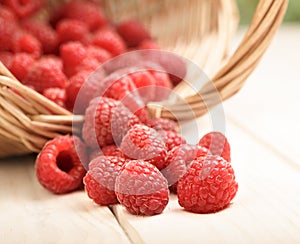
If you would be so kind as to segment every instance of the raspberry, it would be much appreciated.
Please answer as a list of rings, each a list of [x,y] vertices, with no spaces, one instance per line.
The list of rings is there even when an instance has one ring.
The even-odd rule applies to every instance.
[[[85,121],[83,125],[82,134],[85,141],[88,146],[92,148],[98,148],[98,144],[101,147],[115,143],[119,144],[125,134],[130,127],[135,124],[140,123],[137,117],[131,113],[118,101],[109,98],[101,97],[97,97],[91,100],[85,114]]]
[[[138,90],[139,93],[141,97],[144,101],[146,103],[149,101],[153,101],[155,98],[155,80],[149,71],[139,71],[137,72],[132,73],[128,76],[130,76],[133,81],[133,82]]]
[[[156,166],[159,170],[160,169],[164,168],[167,152],[164,142],[158,133],[153,129],[141,124],[136,125],[132,126],[124,137],[120,146],[121,151],[129,158],[134,159],[140,159],[145,160]]]
[[[0,61],[9,69],[10,69],[12,61],[14,57],[14,55],[10,52],[3,51],[1,52],[0,53]]]
[[[2,19],[6,21],[7,22],[16,23],[17,21],[17,19],[15,15],[11,10],[11,9],[5,6],[1,5],[0,6],[0,19]]]
[[[191,161],[192,161],[199,156],[205,156],[208,152],[208,150],[197,145],[186,144],[182,144],[180,145],[175,147],[171,150],[168,153],[166,161],[165,168],[161,170],[161,171],[168,181],[168,183],[170,186],[170,190],[175,193],[177,193],[177,183],[180,178],[184,175]]]
[[[114,156],[123,158],[124,156],[122,152],[119,148],[119,147],[113,144],[114,145],[111,145],[105,146],[100,149],[95,149],[90,155],[90,161],[95,158],[101,156]]]
[[[121,100],[125,97],[132,93],[136,88],[130,76],[124,76],[120,78],[115,80],[115,75],[113,74],[109,76],[108,76],[103,83],[106,83],[108,87],[107,88],[104,94],[104,96],[115,99],[116,100]]]
[[[115,186],[115,190],[117,197],[119,201],[127,210],[129,212],[136,215],[144,215],[149,216],[159,214],[162,212],[168,203],[169,199],[169,194],[167,182],[166,180],[156,167],[145,161],[141,160],[134,160],[124,164],[119,174],[116,179]]]
[[[69,42],[60,46],[60,55],[63,61],[64,71],[65,74],[69,77],[75,75],[77,71],[76,72],[75,67],[79,66],[83,59],[87,58],[87,51],[85,47],[79,42]]]
[[[178,125],[175,121],[164,118],[154,118],[148,121],[147,121],[146,125],[156,130],[156,131],[160,131],[162,130],[167,131],[171,131],[178,132]]]
[[[95,46],[91,45],[87,47],[87,53],[88,57],[95,58],[99,63],[103,63],[111,58],[111,54],[106,50],[102,48]]]
[[[236,194],[238,189],[238,185],[235,179],[234,171],[230,163],[226,162],[223,158],[216,155],[209,155],[206,157],[198,158],[192,162],[185,175],[179,180],[177,189],[178,191],[178,200],[180,205],[187,210],[196,213],[210,213],[219,211],[227,207]]]
[[[120,36],[113,30],[109,29],[102,29],[98,31],[97,31],[94,36],[92,42],[92,44],[100,47],[108,51],[114,56],[120,55],[126,51],[126,46],[124,42]]]
[[[94,30],[102,26],[106,21],[103,14],[101,9],[97,4],[90,1],[83,1],[73,0],[61,6],[53,12],[50,21],[51,22],[55,25],[60,19],[65,18],[78,20],[86,23],[88,27],[90,30]]]
[[[83,22],[77,20],[69,19],[62,19],[57,25],[56,29],[58,37],[60,43],[64,43],[72,41],[78,41],[84,43],[84,42],[87,37],[89,33],[88,26]]]
[[[32,86],[39,92],[44,92],[42,91],[46,89],[52,87],[65,88],[67,81],[67,80],[61,69],[61,66],[60,68],[56,59],[49,58],[45,58],[38,61],[31,67],[27,76],[24,80],[24,84]]]
[[[39,40],[32,35],[27,33],[23,33],[18,35],[17,36],[13,42],[12,50],[16,53],[24,52],[30,54],[35,58],[39,58],[41,56],[42,52],[42,48],[41,43],[38,41]]]
[[[60,106],[64,108],[66,107],[65,102],[66,104],[66,93],[65,89],[57,88],[48,88],[44,90],[42,94],[47,98],[50,100],[54,102]]]
[[[10,70],[15,77],[20,81],[22,82],[27,76],[31,67],[32,66],[33,66],[36,61],[35,60],[30,54],[22,53],[18,53],[14,55],[11,61]]]
[[[157,43],[152,40],[145,40],[140,43],[139,44],[137,48],[137,49],[142,50],[147,50],[152,49],[159,50],[160,48],[160,47]]]
[[[32,15],[42,8],[44,5],[44,1],[42,0],[29,0],[25,1],[19,0],[4,0],[4,3],[13,10],[16,15],[21,18],[27,17]]]
[[[161,101],[165,100],[170,96],[173,86],[168,74],[164,72],[154,71],[155,70],[151,70],[149,71],[154,78],[155,82],[155,96],[154,101]]]
[[[209,149],[210,153],[214,155],[218,155],[222,157],[228,162],[232,161],[231,160],[230,155],[230,145],[228,142],[227,138],[220,132],[210,132],[202,137],[199,142],[199,145],[208,149]]]
[[[58,46],[58,37],[55,31],[48,23],[39,21],[37,20],[30,19],[26,19],[21,22],[21,24],[22,28],[31,34],[36,38],[38,39],[42,46],[43,52],[43,53],[47,54],[55,52]]]
[[[139,22],[135,20],[128,20],[121,23],[117,26],[117,30],[118,32],[122,37],[125,41],[129,47],[133,47],[137,46],[142,42],[146,40],[150,40],[151,36],[147,29]]]
[[[119,203],[115,193],[115,181],[117,176],[126,160],[123,158],[112,156],[101,156],[92,160],[89,166],[89,170],[84,178],[84,182],[86,191],[89,197],[94,200],[95,203],[106,206],[112,204]]]
[[[159,132],[162,137],[164,141],[168,151],[169,151],[175,147],[180,145],[182,144],[186,144],[186,140],[183,138],[177,133],[173,131],[161,131]]]
[[[11,22],[1,17],[0,18],[0,31],[1,35],[0,42],[0,51],[11,51],[13,47],[14,38],[16,34],[19,31],[17,25],[16,26],[15,22]]]
[[[78,137],[72,136],[61,136],[47,142],[42,150],[39,154],[36,160],[36,174],[38,179],[42,186],[43,186],[50,191],[57,194],[69,192],[74,190],[78,188],[81,184],[84,176],[86,172],[83,164],[85,164],[87,160],[87,157],[84,144],[80,140]]]

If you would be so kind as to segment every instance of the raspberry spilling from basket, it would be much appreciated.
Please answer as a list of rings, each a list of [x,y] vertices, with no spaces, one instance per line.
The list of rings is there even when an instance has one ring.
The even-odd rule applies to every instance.
[[[105,206],[116,204],[122,204],[128,212],[137,215],[153,215],[162,213],[168,204],[170,191],[178,194],[179,205],[189,211],[199,213],[208,213],[220,211],[228,206],[236,194],[238,188],[231,162],[229,142],[221,132],[211,132],[202,137],[197,145],[190,145],[181,134],[177,123],[168,119],[160,118],[151,118],[146,108],[148,102],[165,100],[169,97],[172,88],[185,77],[186,67],[184,61],[174,55],[164,55],[153,52],[145,52],[140,56],[120,55],[137,50],[161,49],[145,26],[135,20],[129,20],[116,24],[106,18],[100,6],[92,1],[73,0],[62,4],[49,12],[49,17],[44,19],[38,18],[39,12],[46,2],[40,0],[5,0],[0,7],[0,61],[24,84],[40,93],[48,99],[76,114],[84,115],[85,119],[81,129],[81,135],[71,135],[59,136],[47,142],[36,160],[36,174],[41,185],[53,193],[61,194],[80,189],[84,185],[87,195],[97,204]]]

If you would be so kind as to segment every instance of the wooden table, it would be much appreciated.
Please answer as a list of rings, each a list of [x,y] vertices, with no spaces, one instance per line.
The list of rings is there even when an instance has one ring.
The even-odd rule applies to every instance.
[[[289,25],[281,28],[276,38],[261,64],[240,93],[223,104],[226,116],[226,132],[232,148],[232,162],[240,187],[237,195],[229,208],[216,214],[199,215],[186,212],[177,203],[176,196],[172,195],[170,202],[163,214],[152,217],[138,217],[129,215],[119,204],[111,209],[97,206],[81,191],[61,196],[57,196],[47,192],[39,185],[34,174],[34,157],[31,156],[0,160],[0,243],[167,243],[300,243],[300,152],[299,148],[300,134],[299,96],[300,86],[299,72],[300,62],[300,25]],[[198,123],[204,127],[199,134],[204,134],[210,129],[207,125],[208,118],[204,117]]]

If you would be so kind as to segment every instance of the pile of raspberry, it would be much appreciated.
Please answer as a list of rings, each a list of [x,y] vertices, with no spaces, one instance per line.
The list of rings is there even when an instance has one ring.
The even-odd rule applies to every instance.
[[[188,211],[199,213],[210,213],[219,211],[229,206],[236,193],[238,188],[230,157],[230,147],[226,137],[221,132],[211,132],[203,136],[197,145],[190,144],[181,136],[177,122],[162,118],[151,118],[146,108],[147,102],[164,100],[168,98],[172,89],[184,76],[186,69],[184,62],[174,56],[164,56],[154,65],[140,61],[126,69],[117,63],[99,72],[98,67],[123,54],[138,50],[160,50],[159,46],[144,26],[136,20],[127,20],[116,24],[105,17],[103,9],[96,2],[75,0],[64,3],[48,11],[46,17],[44,10],[46,1],[38,0],[2,0],[0,7],[0,60],[19,81],[35,90],[59,105],[75,113],[84,115],[85,120],[81,128],[81,134],[60,136],[48,141],[36,159],[36,174],[41,185],[53,193],[61,194],[84,188],[88,196],[97,204],[104,206],[121,203],[130,213],[137,215],[153,215],[162,213],[168,203],[171,192],[177,194],[179,205]]]

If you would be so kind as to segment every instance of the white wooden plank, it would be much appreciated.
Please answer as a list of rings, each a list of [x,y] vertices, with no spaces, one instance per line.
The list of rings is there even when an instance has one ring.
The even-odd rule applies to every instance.
[[[150,217],[138,217],[127,213],[119,204],[113,209],[123,228],[128,232],[129,236],[138,243],[142,240],[146,243],[260,243],[300,243],[300,176],[300,172],[276,155],[270,150],[234,126],[229,124],[227,134],[232,146],[232,162],[239,185],[239,191],[231,206],[227,209],[215,214],[195,214],[186,212],[178,205],[176,196],[172,195],[169,205],[161,215]]]
[[[0,243],[95,243],[130,243],[126,236],[108,207],[99,207],[90,200],[83,191],[78,191],[70,194],[62,195],[55,195],[42,188],[36,179],[34,169],[34,157],[22,157],[9,160],[0,160],[0,167]]]

